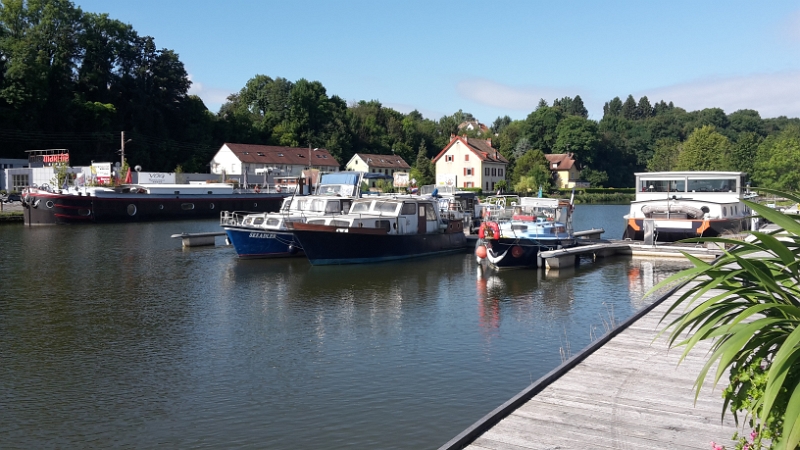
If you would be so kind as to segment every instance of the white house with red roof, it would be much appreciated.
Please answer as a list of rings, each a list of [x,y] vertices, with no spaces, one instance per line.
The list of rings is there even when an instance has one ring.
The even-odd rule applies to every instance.
[[[267,183],[274,184],[273,177],[302,177],[304,170],[314,169],[322,173],[339,172],[339,163],[327,150],[319,148],[315,149],[247,144],[225,143],[215,155],[210,164],[211,173],[236,177],[242,179],[246,172],[249,183],[258,183],[265,179]]]
[[[432,161],[436,170],[436,184],[440,186],[450,186],[460,188],[480,188],[485,191],[494,191],[497,182],[505,179],[508,160],[491,146],[491,139],[486,140],[456,136],[451,136],[451,140]]]
[[[362,172],[375,173],[386,175],[386,179],[394,179],[395,172],[408,173],[411,168],[402,157],[394,155],[367,154],[363,153],[356,153],[345,166],[345,170]],[[371,187],[375,187],[374,180]]]

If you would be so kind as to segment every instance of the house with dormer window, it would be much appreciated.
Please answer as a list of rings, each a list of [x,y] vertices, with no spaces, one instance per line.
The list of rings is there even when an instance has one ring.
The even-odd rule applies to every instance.
[[[590,183],[580,180],[581,173],[572,153],[566,153],[564,154],[546,154],[545,156],[548,161],[548,165],[553,176],[555,187],[560,188],[589,187]]]
[[[447,146],[432,160],[436,170],[436,184],[440,186],[449,186],[459,188],[479,188],[487,192],[495,190],[496,183],[505,179],[508,160],[491,146],[491,139],[485,140],[453,135]]]
[[[345,166],[345,170],[363,172],[383,174],[388,179],[394,179],[394,173],[399,172],[408,173],[411,168],[402,157],[394,155],[388,155],[356,153]],[[371,187],[375,187],[375,181],[371,181]]]
[[[267,184],[274,184],[273,177],[303,177],[304,171],[322,173],[338,172],[340,166],[338,161],[325,149],[316,148],[288,147],[229,143],[225,143],[214,156],[210,164],[210,173],[229,176],[242,180],[246,177],[251,182],[257,183],[266,178]]]

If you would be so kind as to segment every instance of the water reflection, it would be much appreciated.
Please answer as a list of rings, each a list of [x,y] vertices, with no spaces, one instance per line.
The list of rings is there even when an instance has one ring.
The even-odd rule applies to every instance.
[[[658,296],[663,290],[653,293],[648,297],[644,296],[656,285],[678,271],[691,267],[691,265],[688,261],[678,258],[667,258],[656,260],[650,257],[632,257],[629,265],[627,278],[629,295],[632,306],[637,310],[652,303],[653,298]]]
[[[322,449],[351,448],[435,448],[561,363],[561,348],[577,350],[589,344],[612,314],[620,321],[645,304],[641,294],[675,268],[658,261],[620,257],[580,266],[570,273],[527,270],[480,272],[471,253],[375,265],[313,267],[302,259],[240,261],[231,247],[183,250],[174,233],[212,230],[216,221],[204,223],[131,224],[90,227],[7,228],[0,232],[0,273],[5,274],[0,305],[0,390],[8,401],[0,409],[0,434],[4,446],[15,448],[64,447],[252,447]]]

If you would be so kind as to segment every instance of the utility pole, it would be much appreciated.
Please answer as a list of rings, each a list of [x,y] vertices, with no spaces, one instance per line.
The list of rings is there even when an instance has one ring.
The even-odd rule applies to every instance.
[[[124,166],[125,162],[125,144],[132,141],[132,139],[125,140],[124,133],[122,130],[121,135],[121,147],[120,152],[121,156],[120,169]]]

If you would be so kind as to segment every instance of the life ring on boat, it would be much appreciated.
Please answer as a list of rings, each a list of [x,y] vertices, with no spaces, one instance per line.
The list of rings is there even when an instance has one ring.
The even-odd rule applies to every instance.
[[[498,224],[495,222],[485,222],[482,223],[478,234],[480,239],[492,239],[496,240],[500,238],[500,232]]]
[[[254,189],[255,193],[260,193],[260,188],[258,184],[256,184]]]

